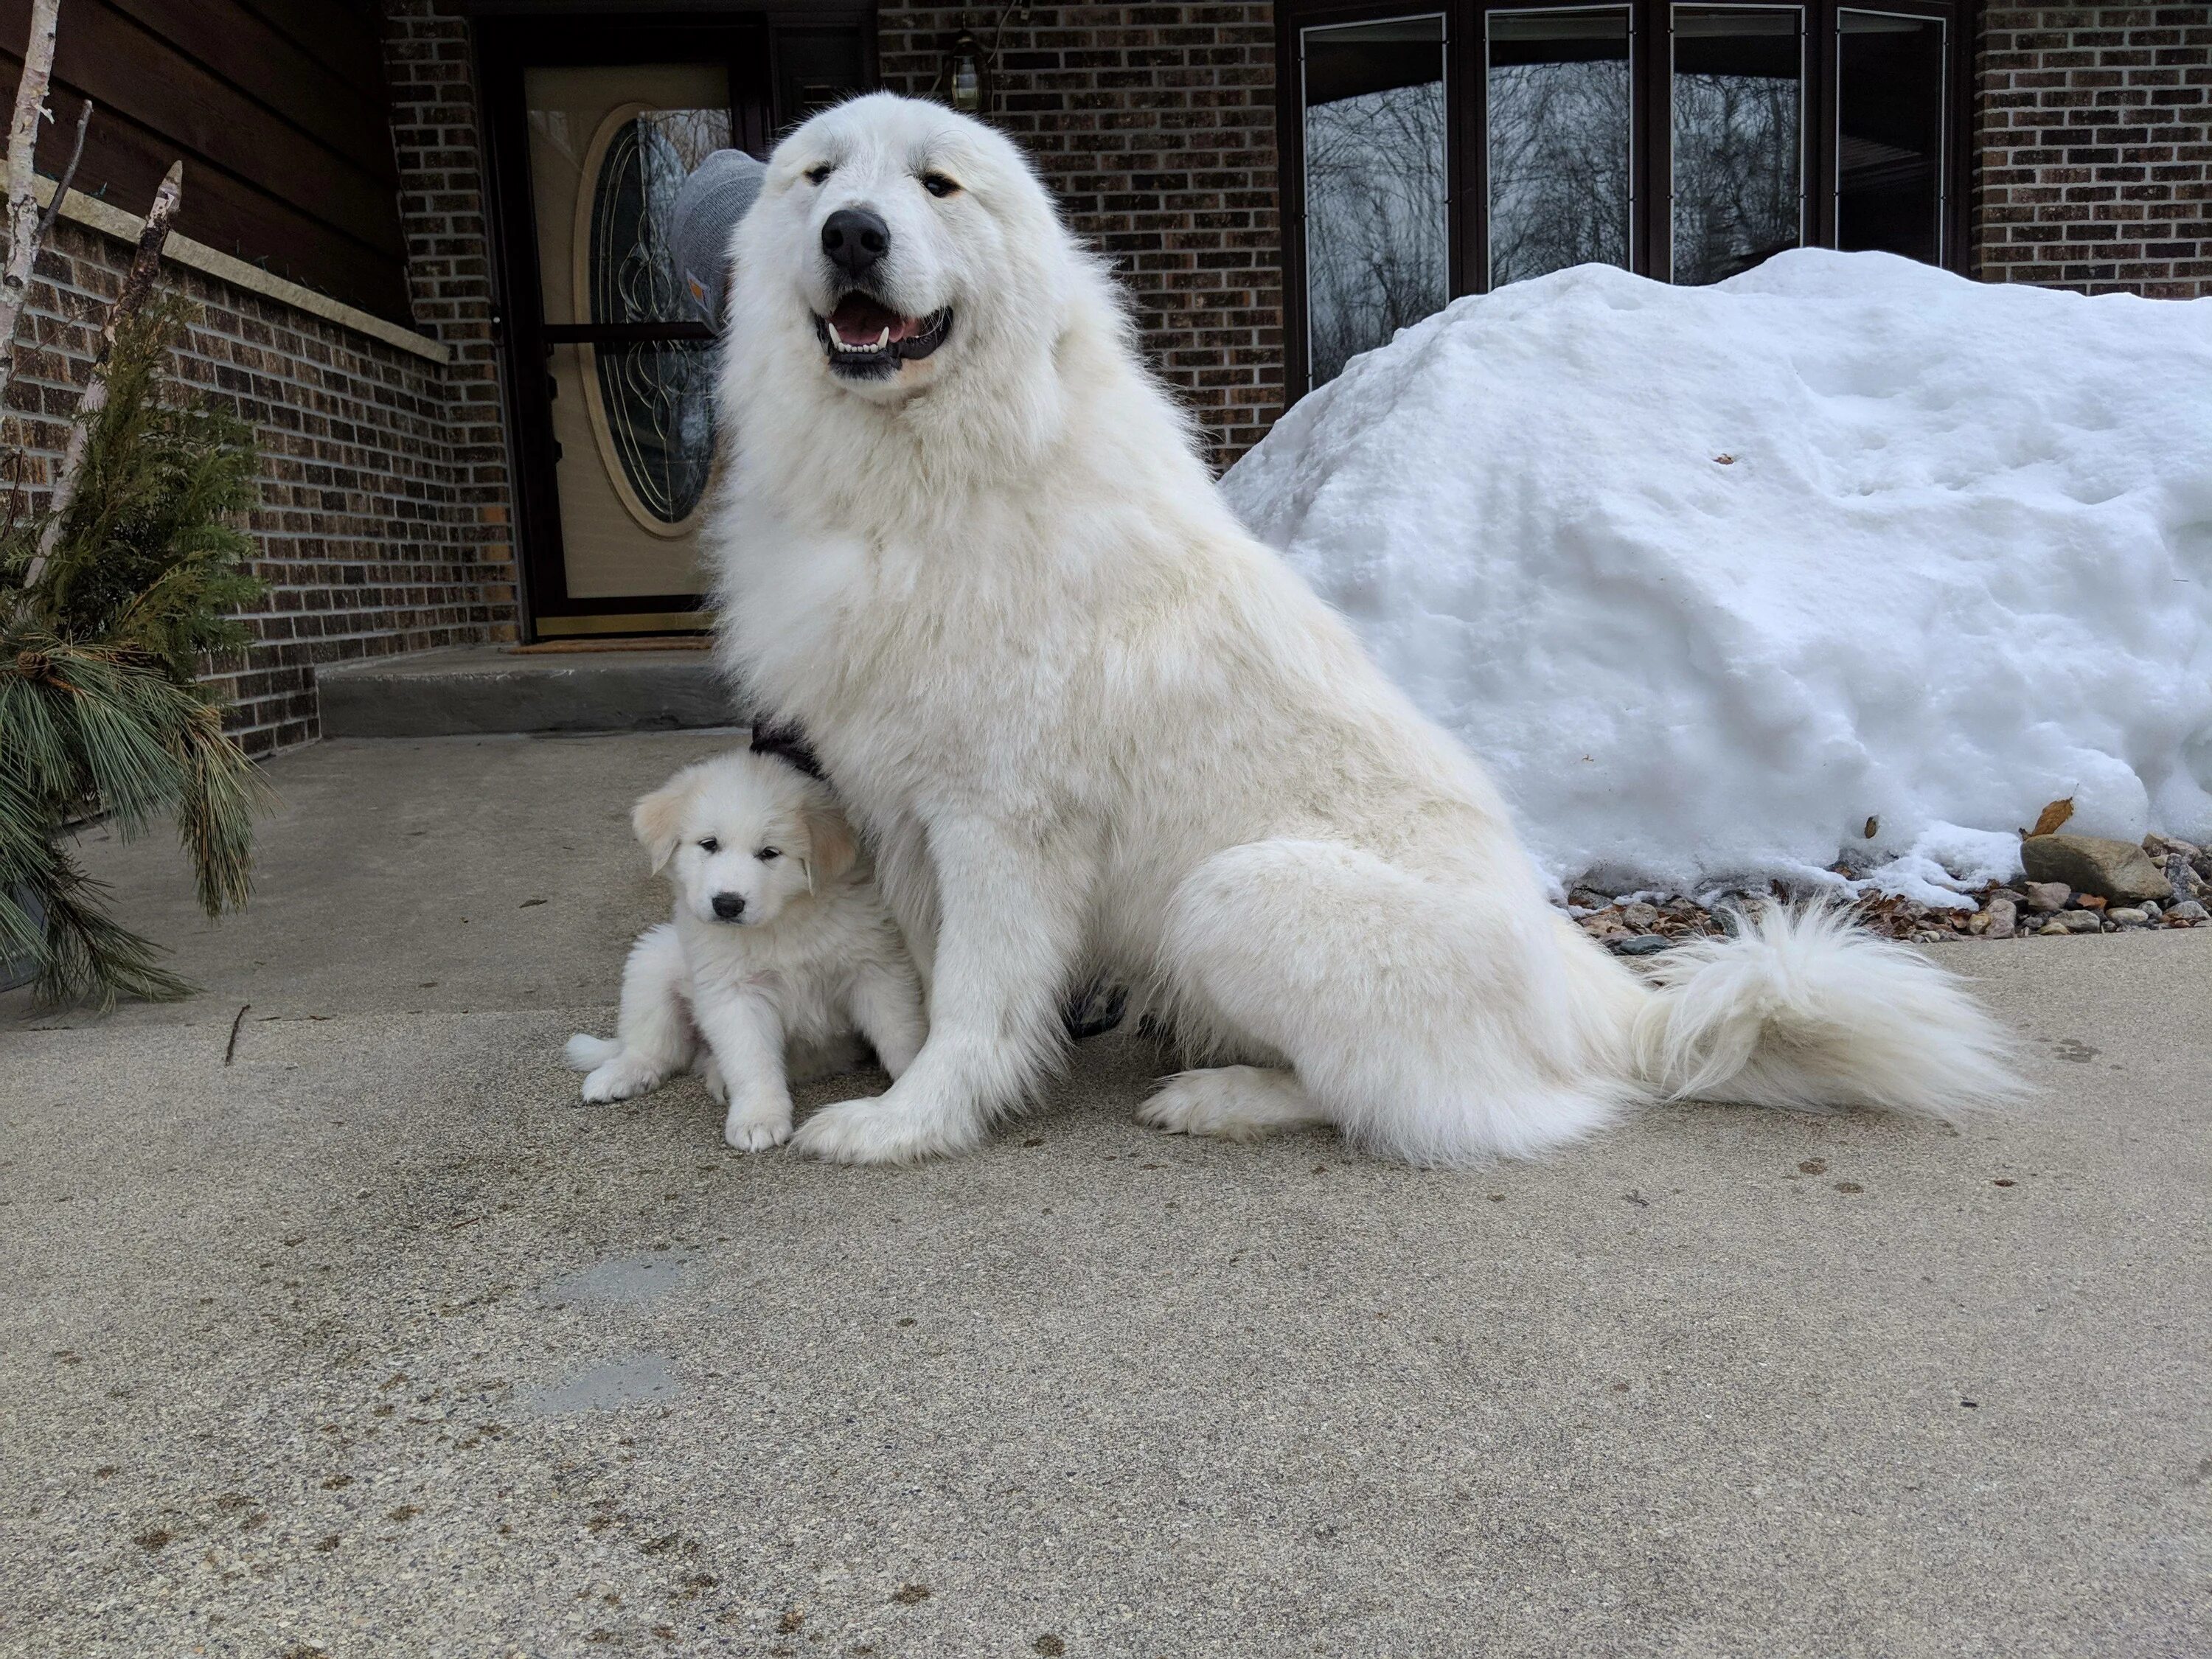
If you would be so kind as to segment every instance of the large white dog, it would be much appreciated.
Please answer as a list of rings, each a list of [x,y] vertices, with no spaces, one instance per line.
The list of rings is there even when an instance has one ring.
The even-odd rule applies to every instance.
[[[714,520],[725,666],[766,707],[802,726],[877,851],[883,883],[931,986],[928,1042],[888,1093],[821,1110],[794,1137],[801,1150],[851,1162],[910,1159],[970,1148],[1054,1063],[1069,987],[1103,969],[1142,990],[1209,1067],[1174,1078],[1141,1111],[1163,1129],[1242,1138],[1292,1124],[1331,1123],[1360,1146],[1425,1164],[1535,1153],[1589,1133],[1639,1098],[1691,1094],[1807,1108],[1862,1103],[1942,1116],[2011,1094],[2003,1035],[1946,973],[1826,916],[1766,915],[1732,941],[1675,950],[1649,981],[1608,956],[1549,904],[1497,793],[1473,759],[1382,678],[1342,621],[1222,505],[1179,410],[1142,366],[1109,273],[1073,241],[1020,153],[994,131],[933,104],[875,94],[815,116],[776,149],[760,200],[735,235],[732,319],[720,396],[730,464]]]

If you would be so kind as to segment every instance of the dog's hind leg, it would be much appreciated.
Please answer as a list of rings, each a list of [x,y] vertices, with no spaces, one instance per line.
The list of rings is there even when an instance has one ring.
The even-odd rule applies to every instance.
[[[1180,886],[1171,904],[1162,957],[1177,1010],[1232,1048],[1261,1048],[1288,1060],[1301,1091],[1292,1121],[1334,1122],[1354,1143],[1419,1164],[1453,1164],[1538,1153],[1596,1129],[1636,1095],[1622,1059],[1626,1028],[1643,992],[1608,960],[1579,961],[1541,897],[1429,878],[1357,848],[1333,842],[1273,841],[1231,848],[1205,861]],[[1200,1115],[1200,1090],[1236,1094],[1249,1110],[1261,1091],[1249,1079],[1165,1093],[1147,1119]],[[1294,1106],[1279,1091],[1260,1111],[1292,1117]],[[1235,1105],[1215,1106],[1227,1121]]]
[[[1290,1071],[1238,1064],[1188,1071],[1172,1078],[1138,1109],[1138,1121],[1169,1132],[1248,1142],[1285,1129],[1328,1123],[1328,1116]]]

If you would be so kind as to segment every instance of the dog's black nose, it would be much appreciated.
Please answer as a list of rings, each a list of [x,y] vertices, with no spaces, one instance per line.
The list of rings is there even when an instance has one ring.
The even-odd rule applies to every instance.
[[[878,263],[887,252],[890,238],[889,228],[881,216],[865,210],[847,208],[834,212],[824,223],[821,234],[822,247],[828,257],[850,276],[857,280]]]
[[[739,894],[725,892],[717,894],[713,897],[712,907],[714,913],[718,919],[727,921],[738,920],[744,911],[746,902],[744,896]]]

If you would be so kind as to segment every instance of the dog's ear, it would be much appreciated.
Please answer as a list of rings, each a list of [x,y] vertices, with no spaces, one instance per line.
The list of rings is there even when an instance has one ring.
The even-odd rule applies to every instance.
[[[836,881],[850,869],[858,857],[857,842],[848,821],[835,805],[825,799],[815,799],[804,810],[803,821],[809,845],[809,870],[811,884]]]
[[[672,855],[681,835],[682,815],[692,789],[693,780],[688,771],[678,775],[660,788],[641,798],[633,808],[632,824],[636,838],[647,848],[651,858],[653,872],[658,874]]]

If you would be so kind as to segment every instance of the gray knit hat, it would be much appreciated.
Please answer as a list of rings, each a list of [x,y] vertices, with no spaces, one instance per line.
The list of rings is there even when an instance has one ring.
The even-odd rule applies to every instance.
[[[723,306],[727,280],[727,250],[732,231],[758,197],[766,166],[741,150],[726,149],[712,152],[678,188],[670,211],[669,249],[678,276],[699,317],[720,331],[724,324]]]

